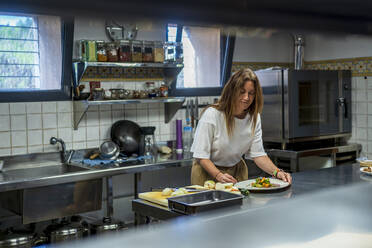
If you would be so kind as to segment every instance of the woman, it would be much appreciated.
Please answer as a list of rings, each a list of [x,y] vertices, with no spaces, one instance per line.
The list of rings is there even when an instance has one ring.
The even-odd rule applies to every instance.
[[[241,69],[232,75],[223,90],[220,98],[217,103],[207,107],[203,112],[200,120],[199,120],[191,150],[193,153],[194,160],[192,168],[191,179],[191,184],[204,185],[205,180],[213,180],[224,183],[230,182],[234,183],[248,179],[248,169],[242,157],[243,154],[249,159],[251,159],[263,170],[267,173],[284,181],[291,183],[292,179],[290,174],[283,171],[277,168],[266,154],[263,147],[262,138],[260,114],[263,106],[263,101],[262,90],[257,77],[253,71],[249,69]]]

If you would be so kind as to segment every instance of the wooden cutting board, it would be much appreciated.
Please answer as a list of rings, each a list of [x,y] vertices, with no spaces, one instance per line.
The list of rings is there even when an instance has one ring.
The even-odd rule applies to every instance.
[[[141,199],[149,201],[163,206],[168,207],[168,202],[167,198],[171,197],[169,196],[164,196],[163,197],[162,192],[143,192],[145,193],[141,193],[137,196]]]

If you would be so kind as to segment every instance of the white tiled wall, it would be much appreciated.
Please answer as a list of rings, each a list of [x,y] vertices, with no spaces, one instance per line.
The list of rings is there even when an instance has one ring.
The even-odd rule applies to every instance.
[[[362,156],[366,156],[370,159],[372,159],[372,77],[353,77],[352,82],[352,137],[350,141],[362,144]]]
[[[72,125],[73,117],[72,106],[72,102],[68,101],[61,101],[59,102],[42,102],[20,103],[0,103],[0,156],[57,151],[58,147],[49,144],[50,137],[55,136],[63,139],[66,143],[67,149],[76,149],[93,148],[97,147],[104,141],[110,139],[110,129],[112,124],[119,120],[125,119],[133,121],[137,123],[141,126],[156,126],[155,132],[157,141],[175,140],[175,122],[176,118],[185,119],[185,109],[180,109],[169,123],[164,123],[164,103],[147,104],[111,105],[91,106],[79,125],[78,130],[73,130]],[[211,103],[215,97],[199,97],[199,104]],[[120,87],[120,85],[111,85],[119,83],[109,83],[104,86],[106,88]]]

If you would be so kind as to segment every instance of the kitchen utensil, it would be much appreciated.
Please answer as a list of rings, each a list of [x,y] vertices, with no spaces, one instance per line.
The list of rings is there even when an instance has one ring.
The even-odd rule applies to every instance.
[[[191,101],[187,100],[186,105],[186,114],[185,112],[186,117],[185,115],[186,121],[186,125],[190,125],[191,124],[190,121],[190,102]]]
[[[192,194],[190,194],[168,198],[168,205],[169,209],[184,214],[194,214],[198,212],[215,209],[223,207],[228,207],[236,205],[241,205],[242,203],[243,196],[223,191],[215,190],[211,190]]]
[[[46,241],[45,239],[37,239],[35,235],[31,233],[19,233],[5,232],[0,234],[0,247],[9,248],[29,248],[34,247],[34,246]]]
[[[118,157],[120,153],[120,149],[118,145],[112,141],[106,141],[101,144],[99,149],[100,153],[100,155],[99,155],[101,159],[114,160]]]
[[[195,107],[194,111],[195,127],[196,127],[198,123],[199,113],[198,97],[196,97],[195,100]]]
[[[181,153],[183,152],[182,141],[182,120],[176,120],[176,150],[177,153]]]
[[[125,154],[125,155],[130,156],[135,153],[140,155],[141,137],[142,133],[141,132],[140,126],[136,123],[128,120],[121,120],[114,123],[111,128],[111,140],[116,143],[120,147],[120,151]]]
[[[142,135],[141,140],[141,145],[143,142],[144,146],[143,148],[144,154],[145,155],[149,156],[155,155],[153,154],[157,152],[157,149],[154,132],[155,132],[156,127],[152,126],[148,126],[144,127],[140,127]]]
[[[194,117],[195,119],[194,112],[194,102],[191,98],[190,103],[190,110],[191,120],[191,124],[192,128],[196,127],[194,125]]]
[[[88,227],[87,229],[87,224],[84,224],[84,225],[79,222],[69,222],[65,219],[64,219],[59,223],[54,223],[48,226],[44,231],[44,232],[48,238],[50,243],[58,243],[63,241],[72,240],[76,240],[81,238],[87,235],[89,231]]]
[[[99,234],[109,232],[118,231],[122,231],[128,229],[124,224],[123,222],[119,221],[112,220],[112,218],[108,217],[104,217],[102,220],[95,222],[90,225],[91,227],[91,233],[94,234]]]

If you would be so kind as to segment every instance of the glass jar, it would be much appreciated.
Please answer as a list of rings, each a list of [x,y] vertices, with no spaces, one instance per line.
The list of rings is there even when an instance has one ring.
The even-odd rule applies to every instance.
[[[151,41],[143,41],[143,62],[154,62],[154,53],[153,55],[154,43]]]
[[[118,60],[118,48],[117,43],[113,42],[109,42],[111,43],[107,43],[106,47],[107,55],[107,61],[112,62],[117,62]]]
[[[97,50],[96,45],[96,41],[94,40],[87,40],[85,43],[86,61],[93,62],[97,61],[97,57],[96,50]]]
[[[168,97],[168,86],[164,83],[160,86],[159,90],[160,92],[160,96],[163,97]]]
[[[156,92],[155,83],[153,82],[146,82],[146,86],[148,94],[148,98],[149,97],[151,98],[156,97]]]
[[[91,93],[91,100],[96,101],[100,100],[104,100],[105,96],[105,92],[103,88],[94,88],[92,92]]]
[[[96,41],[97,47],[97,61],[100,62],[107,62],[108,58],[107,60],[106,46],[104,41]]]
[[[155,41],[154,44],[154,62],[161,63],[165,62],[164,61],[164,45],[162,41]]]
[[[165,45],[165,62],[170,63],[176,62],[175,61],[175,42],[166,42]]]
[[[131,45],[129,40],[122,40],[121,42],[120,40],[119,57],[119,61],[122,62],[130,62],[131,60]]]
[[[139,93],[139,98],[143,98],[141,99],[145,98],[148,98],[148,92],[145,90],[140,90]]]
[[[113,100],[117,100],[120,99],[120,93],[122,89],[117,89],[114,88],[110,89],[111,93],[111,97]]]
[[[86,61],[86,40],[77,40],[75,44],[75,59],[79,61]]]
[[[142,41],[138,41],[134,40],[133,42],[132,40],[132,51],[131,49],[132,55],[132,62],[142,62],[142,45],[143,47]]]
[[[175,45],[175,57],[176,63],[183,63],[183,43],[181,42],[176,42]]]

